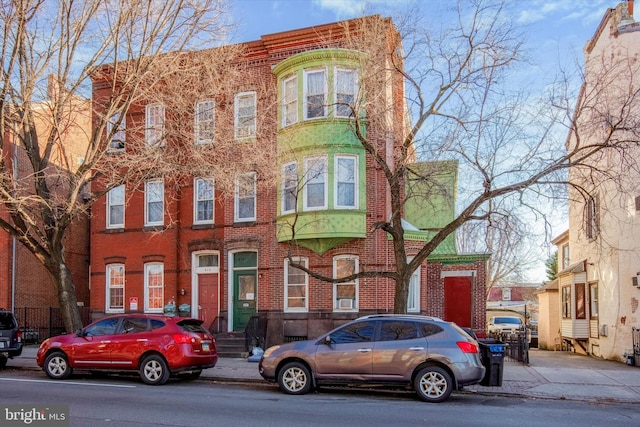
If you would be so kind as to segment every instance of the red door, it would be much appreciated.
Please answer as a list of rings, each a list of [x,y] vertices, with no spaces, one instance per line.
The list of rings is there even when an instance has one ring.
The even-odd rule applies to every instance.
[[[198,302],[199,306],[198,317],[204,321],[203,326],[207,329],[219,314],[219,298],[218,275],[216,272],[211,274],[198,274]]]
[[[471,304],[472,300],[471,293],[471,276],[460,276],[458,277],[445,277],[444,281],[445,305],[445,311],[444,320],[453,322],[462,327],[471,327]]]

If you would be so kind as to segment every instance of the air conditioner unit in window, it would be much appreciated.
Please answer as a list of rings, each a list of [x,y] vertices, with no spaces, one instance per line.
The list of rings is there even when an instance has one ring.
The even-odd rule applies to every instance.
[[[338,307],[341,309],[353,309],[354,304],[354,300],[352,299],[339,299],[338,302]]]

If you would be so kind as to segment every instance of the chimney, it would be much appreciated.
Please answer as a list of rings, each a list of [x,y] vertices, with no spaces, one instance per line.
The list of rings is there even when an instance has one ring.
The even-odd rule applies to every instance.
[[[628,11],[629,15],[633,18],[634,12],[634,0],[627,0]]]

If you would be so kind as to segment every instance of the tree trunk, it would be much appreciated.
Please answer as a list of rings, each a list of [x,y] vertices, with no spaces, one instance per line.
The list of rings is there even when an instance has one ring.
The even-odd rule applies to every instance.
[[[77,330],[82,328],[83,324],[78,307],[76,293],[71,272],[68,267],[62,253],[63,247],[55,249],[56,254],[52,254],[52,263],[49,268],[49,270],[53,277],[57,292],[59,305],[66,332],[73,333]]]

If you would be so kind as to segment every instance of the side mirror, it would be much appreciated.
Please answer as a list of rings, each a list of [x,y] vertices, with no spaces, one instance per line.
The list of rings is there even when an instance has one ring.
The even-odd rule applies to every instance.
[[[83,329],[78,329],[76,332],[76,336],[80,337],[84,336],[84,332]]]
[[[332,342],[331,337],[330,335],[327,335],[324,340],[324,344],[327,345],[331,345]]]

